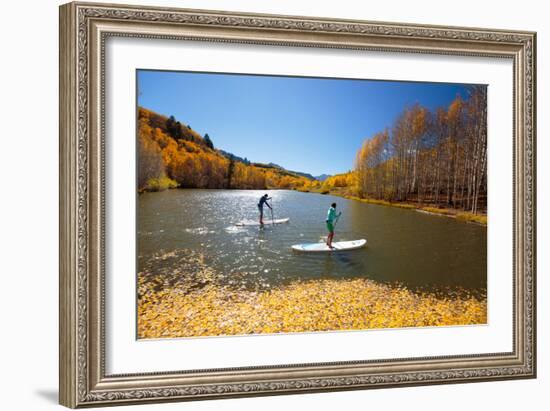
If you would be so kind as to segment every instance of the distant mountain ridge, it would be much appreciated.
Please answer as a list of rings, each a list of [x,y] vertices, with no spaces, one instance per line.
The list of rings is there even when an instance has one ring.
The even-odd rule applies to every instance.
[[[269,165],[279,169],[287,171],[290,173],[304,177],[310,179],[315,180],[316,178],[312,175],[308,173],[295,171],[287,169],[286,168],[275,163],[272,163],[272,162],[267,165]]]
[[[318,176],[314,176],[315,179],[319,181],[324,181],[328,179],[328,178],[332,176],[328,174],[322,174]]]
[[[238,161],[248,165],[253,165],[257,167],[264,168],[269,168],[276,169],[283,174],[304,177],[311,180],[319,180],[312,175],[308,173],[291,170],[287,169],[284,167],[275,163],[271,162],[267,164],[263,163],[255,162],[251,161],[246,158],[241,157],[234,154],[221,149],[217,149],[218,152],[227,158],[234,161]]]
[[[248,165],[251,163],[246,157],[244,158],[241,157],[234,154],[218,148],[217,151],[222,155],[227,158],[231,160],[238,161]]]

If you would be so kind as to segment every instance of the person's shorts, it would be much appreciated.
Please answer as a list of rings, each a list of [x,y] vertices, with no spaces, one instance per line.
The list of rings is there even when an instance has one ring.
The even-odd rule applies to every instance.
[[[262,208],[259,204],[258,207],[260,214],[261,215],[263,216],[263,206]]]
[[[327,230],[331,233],[335,232],[334,231],[334,227],[333,223],[329,222],[326,222]]]

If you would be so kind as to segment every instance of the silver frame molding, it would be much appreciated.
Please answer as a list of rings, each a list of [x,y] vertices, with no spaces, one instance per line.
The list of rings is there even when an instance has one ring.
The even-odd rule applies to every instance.
[[[529,378],[536,377],[536,294],[535,283],[536,239],[535,180],[536,158],[536,33],[528,32],[372,22],[254,14],[83,3],[70,3],[60,7],[60,403],[71,408],[135,403],[191,400],[434,384]],[[106,375],[104,364],[104,274],[104,88],[105,40],[114,36],[206,41],[268,45],[335,48],[465,56],[498,57],[513,60],[514,69],[514,213],[514,303],[513,352],[474,355],[256,367],[126,375]]]

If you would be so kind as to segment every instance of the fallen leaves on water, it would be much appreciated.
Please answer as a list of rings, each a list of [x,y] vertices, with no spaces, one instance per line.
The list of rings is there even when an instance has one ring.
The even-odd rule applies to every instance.
[[[201,287],[192,288],[186,283],[163,284],[161,277],[138,275],[138,338],[188,337],[344,330],[358,330],[385,328],[481,324],[487,323],[487,304],[485,297],[475,297],[463,292],[451,294],[445,297],[428,293],[415,293],[403,287],[382,284],[366,279],[318,280],[293,283],[268,290],[250,290],[233,288],[213,281],[216,275],[207,270]]]

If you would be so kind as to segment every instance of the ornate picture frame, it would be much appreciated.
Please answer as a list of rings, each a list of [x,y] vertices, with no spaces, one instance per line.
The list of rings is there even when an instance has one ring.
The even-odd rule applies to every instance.
[[[527,32],[311,18],[299,17],[84,3],[75,2],[60,6],[60,403],[71,408],[122,404],[282,394],[528,378],[536,377],[536,200],[536,33]],[[197,40],[210,42],[384,51],[441,55],[507,58],[513,62],[514,210],[513,351],[469,355],[375,360],[194,370],[123,375],[106,375],[105,366],[105,201],[105,41],[111,37],[127,37],[148,39]]]

